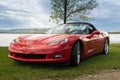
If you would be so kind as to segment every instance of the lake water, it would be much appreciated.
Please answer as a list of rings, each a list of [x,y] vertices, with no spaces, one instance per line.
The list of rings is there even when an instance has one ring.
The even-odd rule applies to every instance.
[[[23,35],[25,34],[0,34],[0,46],[8,46],[11,42],[11,41],[19,36]],[[113,43],[120,43],[120,34],[110,34],[110,42]]]

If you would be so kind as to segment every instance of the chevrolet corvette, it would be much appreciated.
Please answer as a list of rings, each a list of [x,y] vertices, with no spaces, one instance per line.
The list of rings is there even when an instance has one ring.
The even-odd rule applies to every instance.
[[[9,51],[8,57],[12,59],[17,61],[30,62],[38,62],[61,63],[67,63],[70,65],[78,66],[81,61],[81,60],[86,58],[95,54],[101,53],[108,54],[109,50],[109,45],[110,41],[109,40],[109,36],[107,32],[97,30],[91,23],[81,22],[70,22],[72,23],[61,24],[54,27],[53,27],[43,34],[29,34],[21,36],[20,36],[12,41],[8,49]]]

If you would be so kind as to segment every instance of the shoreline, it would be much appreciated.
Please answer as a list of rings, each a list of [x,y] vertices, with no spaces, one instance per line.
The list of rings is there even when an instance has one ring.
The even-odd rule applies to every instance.
[[[27,35],[25,34],[0,34],[0,47],[8,47],[8,46],[12,41],[13,40],[19,36],[23,35]],[[109,34],[110,36],[110,44],[120,44],[120,34]]]

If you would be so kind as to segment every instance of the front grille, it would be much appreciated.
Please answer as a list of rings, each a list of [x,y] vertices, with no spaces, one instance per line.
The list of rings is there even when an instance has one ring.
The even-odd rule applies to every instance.
[[[15,53],[13,54],[17,57],[25,58],[34,59],[43,59],[47,56],[44,54],[26,54]]]

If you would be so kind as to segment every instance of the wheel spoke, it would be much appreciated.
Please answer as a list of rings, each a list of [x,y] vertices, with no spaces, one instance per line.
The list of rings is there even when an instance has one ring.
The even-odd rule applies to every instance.
[[[81,56],[81,53],[80,42],[78,42],[74,45],[73,50],[71,56],[71,64],[75,66],[79,65]]]
[[[80,54],[80,45],[78,43],[77,48],[77,54]]]
[[[80,62],[80,45],[78,43],[77,48],[77,64],[81,63]]]
[[[105,52],[107,55],[108,51],[108,41],[106,41],[105,44]]]
[[[77,56],[78,60],[77,58],[77,64],[81,63],[80,62],[80,55]]]

